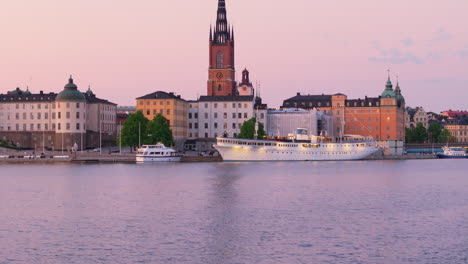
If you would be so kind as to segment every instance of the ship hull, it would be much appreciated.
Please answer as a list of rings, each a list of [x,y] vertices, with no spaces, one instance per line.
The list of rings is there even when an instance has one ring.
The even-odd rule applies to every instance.
[[[302,146],[311,146],[311,144],[291,143],[285,143],[283,144],[274,142],[275,146],[266,146],[264,142],[262,146],[254,145],[228,144],[218,144],[213,147],[218,151],[225,161],[311,161],[328,161],[351,160],[362,160],[377,152],[380,148],[367,144],[353,144],[339,143],[317,144],[315,148],[307,147]]]

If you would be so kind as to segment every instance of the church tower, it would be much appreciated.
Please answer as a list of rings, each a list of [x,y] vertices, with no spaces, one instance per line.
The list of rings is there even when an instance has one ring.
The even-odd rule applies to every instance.
[[[218,5],[216,25],[214,28],[214,33],[210,25],[209,46],[209,78],[207,88],[207,96],[232,96],[236,95],[235,69],[234,52],[234,29],[230,27],[227,21],[227,17],[225,0],[218,0]]]

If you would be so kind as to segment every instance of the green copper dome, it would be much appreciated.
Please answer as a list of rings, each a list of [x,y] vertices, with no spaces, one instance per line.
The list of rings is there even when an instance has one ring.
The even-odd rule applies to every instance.
[[[381,98],[387,98],[389,97],[394,98],[396,97],[396,93],[393,89],[393,87],[392,83],[389,76],[386,84],[385,89],[381,96],[383,97]]]
[[[63,91],[58,94],[56,98],[56,101],[68,101],[79,102],[83,102],[86,100],[84,95],[76,88],[78,88],[73,82],[72,76],[70,76],[69,81],[65,86]]]

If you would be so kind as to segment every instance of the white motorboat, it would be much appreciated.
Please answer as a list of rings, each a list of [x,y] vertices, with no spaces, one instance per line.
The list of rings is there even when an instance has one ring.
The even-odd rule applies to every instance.
[[[163,143],[159,143],[155,145],[144,145],[138,149],[136,157],[136,161],[139,163],[150,162],[178,162],[181,160],[181,156],[177,154],[177,153],[173,148],[166,147]]]

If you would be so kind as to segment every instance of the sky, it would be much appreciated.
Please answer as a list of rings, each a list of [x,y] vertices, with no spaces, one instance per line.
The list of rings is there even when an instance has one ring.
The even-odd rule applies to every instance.
[[[393,82],[398,78],[408,106],[422,106],[428,111],[437,112],[448,109],[468,109],[468,21],[466,17],[468,0],[429,1],[415,0],[376,1],[372,0],[341,1],[335,0],[324,1],[308,0],[278,1],[264,0],[226,0],[228,19],[235,29],[236,45],[236,77],[240,81],[242,70],[248,67],[253,84],[260,83],[261,98],[271,107],[279,107],[283,100],[293,96],[298,92],[305,94],[323,94],[344,93],[350,98],[374,97],[380,95],[386,83],[388,68]],[[193,100],[206,93],[206,84],[208,77],[208,48],[209,26],[216,21],[217,0],[180,1],[166,0],[40,0],[16,0],[0,2],[0,93],[29,86],[31,91],[60,92],[71,73],[81,91],[86,91],[89,84],[96,95],[121,105],[135,105],[135,98],[158,90],[179,93],[184,99]]]

